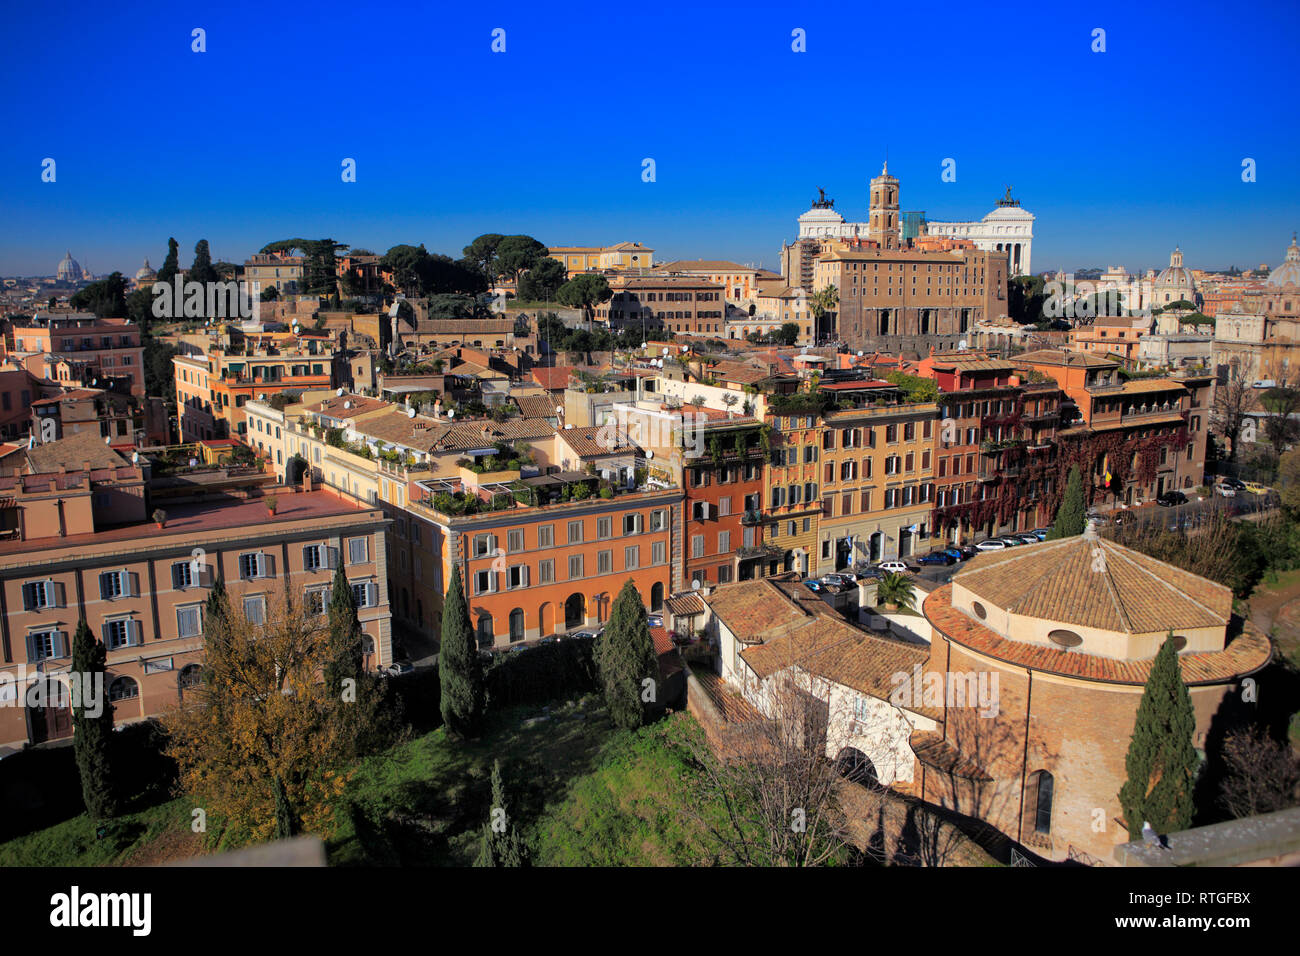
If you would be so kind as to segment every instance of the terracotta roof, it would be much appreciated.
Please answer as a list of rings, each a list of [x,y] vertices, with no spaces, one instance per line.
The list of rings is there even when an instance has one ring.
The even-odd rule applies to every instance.
[[[1232,590],[1091,533],[1065,538],[998,552],[988,552],[971,559],[952,579],[989,604],[1014,614],[1117,632],[1143,634],[1181,628],[1224,627],[1232,616]],[[1100,551],[1104,561],[1097,561],[1096,552]]]
[[[692,592],[671,597],[666,601],[668,610],[674,617],[687,617],[703,613],[705,609],[704,603],[698,595]]]
[[[923,614],[939,632],[954,643],[1008,664],[1075,678],[1131,685],[1145,685],[1154,658],[1137,661],[1126,661],[1009,640],[1002,637],[951,605],[952,584],[937,588],[922,604]],[[1248,623],[1243,623],[1242,631],[1230,640],[1224,651],[1179,654],[1183,680],[1189,685],[1225,682],[1256,671],[1267,664],[1272,655],[1270,638]]]
[[[81,470],[87,460],[93,468],[117,468],[128,464],[127,459],[109,447],[97,433],[83,432],[52,442],[37,445],[26,450],[26,459],[31,472],[37,474],[57,472],[61,466],[71,470]]]
[[[656,655],[663,655],[675,651],[676,647],[666,629],[661,627],[651,627],[649,629]]]
[[[761,713],[746,699],[726,686],[721,677],[709,670],[692,668],[692,674],[721,717],[728,723],[737,724],[755,722],[763,719]]]
[[[556,404],[550,396],[543,394],[531,394],[529,395],[511,395],[510,397],[520,409],[520,413],[523,418],[553,418],[557,416],[555,410]]]
[[[1054,365],[1088,367],[1116,367],[1118,363],[1108,359],[1101,358],[1086,352],[1070,352],[1054,349],[1043,349],[1015,355],[1011,363],[1017,366],[1029,365]]]
[[[679,260],[654,266],[655,271],[690,271],[720,273],[757,272],[755,268],[725,260]]]
[[[1003,371],[1010,372],[1015,370],[1015,366],[1010,361],[981,358],[970,358],[939,361],[933,362],[933,367],[937,369],[951,368],[962,371]]]
[[[917,731],[910,736],[909,743],[918,760],[944,773],[976,780],[989,780],[993,779],[977,761],[963,754],[952,745],[943,739],[941,734],[931,731]]]
[[[796,581],[795,585],[807,598],[792,597],[779,587],[775,578],[765,578],[720,586],[703,600],[737,637],[742,643],[760,643],[765,633],[779,634],[779,629],[805,620],[815,613],[820,613],[817,606],[828,607],[823,601]]]
[[[558,390],[566,388],[573,370],[570,366],[558,366],[556,367],[541,367],[532,369],[531,376],[533,380],[549,390]]]
[[[640,452],[639,446],[629,441],[620,429],[596,427],[562,430],[557,433],[563,442],[580,457],[599,457],[630,452]]]
[[[1150,379],[1135,379],[1124,382],[1119,392],[1125,394],[1135,394],[1151,392],[1158,392],[1175,390],[1186,391],[1185,387],[1182,383],[1166,378],[1152,378]]]
[[[417,319],[415,334],[425,335],[513,334],[514,324],[512,319],[497,319]],[[400,330],[400,334],[412,334],[406,330]]]
[[[547,421],[535,419],[514,419],[499,423],[486,419],[475,421],[464,421],[451,424],[435,446],[441,451],[459,451],[484,447],[498,441],[530,440],[548,437],[556,431]]]
[[[448,422],[421,415],[412,418],[394,406],[387,412],[353,425],[356,432],[369,438],[427,452],[433,449],[451,427]]]
[[[350,419],[391,406],[392,403],[383,400],[346,393],[340,397],[336,395],[304,407],[304,413],[318,412],[331,418],[343,420]]]

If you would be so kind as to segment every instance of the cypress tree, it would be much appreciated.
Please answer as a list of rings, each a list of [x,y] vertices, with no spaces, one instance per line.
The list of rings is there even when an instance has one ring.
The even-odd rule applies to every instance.
[[[1193,796],[1198,760],[1194,747],[1195,718],[1171,632],[1153,662],[1138,710],[1126,760],[1127,779],[1119,795],[1131,839],[1137,839],[1145,820],[1161,834],[1185,830],[1191,823],[1194,810]]]
[[[475,867],[527,867],[531,865],[529,851],[509,813],[499,760],[494,761],[491,777],[492,799],[488,823],[484,825],[479,854],[475,862]]]
[[[168,238],[168,253],[162,265],[157,274],[157,281],[167,283],[171,282],[179,270],[179,246],[176,238]]]
[[[74,754],[80,778],[83,798],[89,816],[96,822],[115,816],[117,810],[117,802],[113,784],[111,760],[112,732],[112,707],[106,691],[105,680],[106,649],[95,638],[83,618],[78,624],[73,643],[71,669],[72,679],[79,682],[81,693],[74,695],[72,711]],[[94,705],[98,705],[99,713],[94,715]]]
[[[209,592],[204,611],[205,631],[222,627],[230,620],[230,609],[228,596],[225,589],[223,579],[217,578],[214,582]]]
[[[441,693],[440,703],[443,720],[450,734],[457,737],[470,737],[477,729],[484,710],[484,678],[471,624],[459,565],[453,567],[452,577],[445,598],[442,612],[441,639],[438,665]]]
[[[1072,467],[1068,477],[1067,486],[1052,527],[1046,537],[1048,541],[1080,535],[1085,529],[1087,521],[1080,470],[1077,465]]]
[[[325,683],[331,695],[338,695],[341,691],[342,681],[349,678],[360,684],[364,662],[363,631],[359,621],[356,601],[342,564],[338,564],[334,575],[328,612],[329,622],[329,652],[324,671]]]
[[[187,277],[187,281],[195,281],[203,283],[218,281],[220,277],[213,266],[209,249],[209,245],[207,239],[201,239],[196,243],[194,260],[190,271]]]
[[[644,604],[633,582],[629,579],[622,588],[612,607],[609,622],[596,643],[595,657],[611,719],[620,728],[633,729],[645,723],[651,702],[656,699],[659,676],[658,660],[649,631]],[[648,700],[644,699],[647,688],[654,691]]]

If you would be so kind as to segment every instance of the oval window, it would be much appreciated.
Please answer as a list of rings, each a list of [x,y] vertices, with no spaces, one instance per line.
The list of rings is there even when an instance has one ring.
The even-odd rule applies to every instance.
[[[982,620],[986,618],[986,609],[980,602],[976,601],[972,603],[972,607],[977,617]]]
[[[1187,637],[1179,635],[1172,638],[1175,652],[1180,652],[1187,646]]]
[[[1059,646],[1066,648],[1071,648],[1076,647],[1082,644],[1082,637],[1076,633],[1068,630],[1060,629],[1049,631],[1048,639]]]

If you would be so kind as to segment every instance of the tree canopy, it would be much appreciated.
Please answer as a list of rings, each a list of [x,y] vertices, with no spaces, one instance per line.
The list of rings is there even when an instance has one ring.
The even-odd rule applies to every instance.
[[[454,565],[442,611],[441,640],[438,663],[441,689],[441,711],[448,733],[461,738],[474,736],[481,722],[485,703],[484,680],[459,565]]]
[[[657,686],[660,677],[657,657],[649,630],[645,608],[640,594],[630,578],[623,586],[613,604],[606,628],[596,640],[595,657],[604,690],[605,701],[612,719],[620,728],[633,729],[645,723],[649,713],[649,705],[657,699]]]
[[[1075,536],[1083,533],[1087,522],[1082,480],[1079,468],[1076,464],[1070,470],[1065,491],[1052,527],[1046,537],[1047,541]]]

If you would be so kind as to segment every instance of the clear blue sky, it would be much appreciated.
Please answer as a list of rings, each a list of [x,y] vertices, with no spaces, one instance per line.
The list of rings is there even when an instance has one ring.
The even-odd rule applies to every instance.
[[[320,236],[380,250],[405,241],[454,255],[477,234],[526,232],[550,244],[647,243],[660,258],[725,258],[777,267],[779,250],[820,185],[851,219],[865,219],[867,183],[888,150],[891,171],[900,178],[902,206],[941,219],[978,218],[1008,186],[1037,217],[1034,267],[1163,266],[1176,242],[1194,267],[1277,265],[1300,218],[1300,126],[1295,71],[1300,5],[1291,2],[1074,3],[1051,9],[1041,3],[608,3],[537,4],[343,3],[102,3],[10,4],[0,42],[0,100],[7,123],[0,147],[0,274],[50,274],[66,248],[98,273],[162,261],[168,236],[177,236],[187,265],[196,239],[209,238],[215,258],[240,260],[271,239]],[[207,53],[190,52],[193,27],[207,29]],[[357,159],[357,183],[340,181],[342,158]],[[490,52],[491,30],[505,28],[507,53]],[[57,161],[57,183],[39,181],[44,157]],[[1240,181],[1244,157],[1257,160],[1258,182]],[[940,182],[941,161],[957,160],[957,182]],[[1106,29],[1107,53],[1089,50],[1095,27]],[[657,183],[640,181],[645,156],[657,163]],[[795,27],[807,32],[807,53],[790,51]]]

